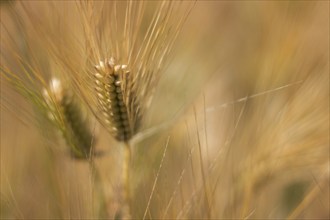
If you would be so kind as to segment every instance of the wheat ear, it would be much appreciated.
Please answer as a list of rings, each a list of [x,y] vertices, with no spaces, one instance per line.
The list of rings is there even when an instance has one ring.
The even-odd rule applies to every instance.
[[[103,115],[104,121],[107,127],[110,132],[118,141],[122,141],[127,142],[132,136],[133,131],[132,120],[129,116],[128,104],[127,102],[128,98],[124,91],[125,91],[125,80],[130,72],[127,69],[127,65],[116,65],[113,57],[108,60],[102,61],[94,68],[98,71],[94,74],[95,78],[95,89],[97,93],[97,99],[99,104],[99,108]]]
[[[49,117],[57,126],[61,131],[62,134],[70,148],[71,155],[75,158],[80,159],[86,159],[90,156],[92,143],[92,135],[87,124],[86,119],[82,114],[80,107],[77,103],[75,98],[71,92],[67,89],[63,88],[60,80],[53,78],[50,82],[49,88],[47,90],[45,87],[43,94],[47,103],[50,108]]]

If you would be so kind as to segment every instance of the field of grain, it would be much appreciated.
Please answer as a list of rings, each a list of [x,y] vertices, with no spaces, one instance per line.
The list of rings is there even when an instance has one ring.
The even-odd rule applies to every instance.
[[[0,69],[1,73],[1,132],[0,219],[326,219],[330,219],[329,176],[329,2],[323,1],[137,1],[1,1]]]

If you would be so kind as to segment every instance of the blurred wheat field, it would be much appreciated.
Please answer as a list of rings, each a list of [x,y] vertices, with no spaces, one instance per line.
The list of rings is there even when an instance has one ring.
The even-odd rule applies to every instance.
[[[7,1],[1,3],[1,204],[0,219],[201,219],[330,219],[329,161],[329,1],[211,1],[181,2],[121,1],[71,2]],[[120,64],[127,64],[133,77],[131,81],[142,114],[138,128],[129,142],[131,152],[128,187],[130,216],[124,217],[117,214],[123,207],[122,194],[123,150],[125,143],[117,141],[109,132],[98,112],[92,73],[95,64],[114,56]],[[92,137],[91,148],[96,154],[84,159],[76,159],[71,156],[68,144],[62,134],[61,123],[57,128],[47,117],[49,108],[44,103],[42,92],[54,76],[61,79],[64,87],[76,95],[84,114],[88,115]]]

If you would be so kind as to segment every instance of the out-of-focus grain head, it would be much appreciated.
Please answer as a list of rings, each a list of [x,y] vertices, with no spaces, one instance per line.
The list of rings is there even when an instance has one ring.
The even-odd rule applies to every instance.
[[[66,141],[70,148],[71,154],[74,158],[82,159],[86,159],[90,156],[93,151],[92,147],[93,141],[92,135],[89,127],[88,120],[86,112],[83,112],[81,107],[77,102],[76,97],[63,85],[59,79],[53,78],[50,82],[48,88],[44,88],[43,93],[45,100],[49,107],[48,117],[55,125],[59,130]]]

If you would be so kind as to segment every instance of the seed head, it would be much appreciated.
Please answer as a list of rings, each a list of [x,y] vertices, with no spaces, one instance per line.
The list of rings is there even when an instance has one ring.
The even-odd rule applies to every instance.
[[[125,83],[122,82],[130,73],[127,69],[127,65],[120,65],[115,63],[115,60],[112,56],[109,60],[101,61],[95,67],[97,72],[94,74],[95,78],[95,87],[96,95],[98,102],[98,107],[102,113],[105,124],[108,129],[113,136],[119,141],[128,141],[132,136],[133,131],[133,127],[130,122],[128,106],[127,99],[124,89]]]
[[[91,151],[92,135],[86,122],[86,118],[83,115],[80,108],[77,104],[74,97],[68,89],[64,89],[59,79],[53,78],[50,82],[49,89],[43,89],[43,95],[47,104],[48,104],[50,110],[48,115],[51,120],[55,123],[61,132],[67,143],[70,147],[71,152],[73,157],[81,159],[86,158],[90,155]]]

